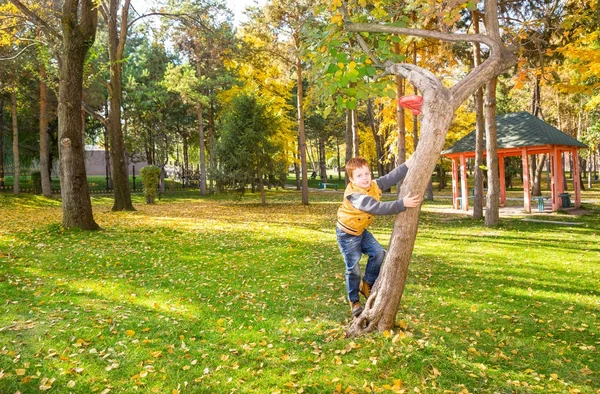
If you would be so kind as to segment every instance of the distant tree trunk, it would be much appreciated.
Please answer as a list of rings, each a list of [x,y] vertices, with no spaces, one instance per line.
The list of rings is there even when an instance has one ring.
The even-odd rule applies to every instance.
[[[105,140],[104,152],[105,168],[106,186],[107,190],[113,190],[112,181],[111,156],[111,146],[109,132],[107,126],[104,129],[104,142]],[[85,122],[85,117],[82,121]]]
[[[385,175],[385,169],[382,161],[384,157],[384,153],[381,139],[378,133],[378,128],[376,122],[373,108],[372,99],[368,98],[367,101],[367,111],[369,123],[376,147],[377,162],[378,170],[378,177]]]
[[[51,197],[52,192],[51,188],[49,158],[48,135],[48,111],[47,107],[48,97],[47,87],[45,83],[46,75],[45,65],[41,61],[39,70],[40,74],[40,108],[39,127],[40,149],[40,171],[42,187],[42,194],[47,197]]]
[[[258,170],[258,174],[257,172],[259,190],[261,197],[261,204],[262,206],[266,206],[266,193],[264,185],[263,174],[259,166]]]
[[[0,187],[5,187],[5,182],[4,177],[5,179],[4,162],[4,141],[3,143],[4,137],[4,97],[0,97]]]
[[[202,104],[198,104],[197,109],[198,132],[199,136],[199,143],[200,165],[200,189],[201,195],[205,196],[207,191],[206,184],[207,177],[206,174],[205,149],[205,137],[203,115],[203,108]],[[199,80],[202,76],[201,61],[200,63],[201,56],[199,53],[199,48],[197,48],[196,61],[196,76]]]
[[[299,147],[298,150],[295,154],[296,160],[294,160],[294,170],[296,178],[296,189],[301,191],[302,187],[302,181],[301,170],[299,166],[298,165],[299,160],[300,162],[299,151]],[[300,143],[298,143],[298,146],[300,146]],[[298,139],[299,141],[299,136]]]
[[[208,138],[208,149],[209,157],[208,161],[209,165],[209,192],[211,195],[214,191],[213,182],[214,184],[214,178],[213,171],[216,165],[215,161],[214,150],[215,126],[215,117],[214,100],[211,100],[208,115],[209,113],[208,126],[209,133]]]
[[[11,99],[12,130],[13,134],[12,148],[13,154],[13,164],[14,162],[13,171],[13,194],[20,194],[20,169],[19,146],[18,121],[17,118],[17,96],[16,91],[13,90],[10,95]]]
[[[479,219],[483,218],[483,202],[485,197],[483,184],[484,176],[482,167],[484,158],[484,135],[485,127],[484,104],[484,97],[483,86],[476,91],[474,96],[476,115],[476,131],[475,154],[474,200],[473,211],[473,219]],[[479,43],[473,43],[474,55],[474,66],[477,67],[482,63],[480,45]],[[479,34],[479,13],[472,11],[471,14],[474,21],[473,25],[475,34]]]
[[[325,141],[323,138],[319,138],[319,160],[320,172],[321,178],[326,180],[327,178],[326,154],[326,146]]]
[[[446,186],[446,173],[443,166],[443,157],[440,157],[440,161],[438,167],[439,178],[440,180],[438,187],[438,190],[443,190]]]
[[[404,113],[404,109],[399,103],[400,98],[404,95],[404,79],[397,75],[395,76],[396,92],[396,112],[398,135],[397,147],[398,151],[398,155],[396,158],[396,166],[398,166],[406,161],[406,130]],[[394,44],[395,53],[400,55],[400,46],[398,42]]]
[[[345,146],[346,153],[345,158],[345,163],[353,157],[353,120],[352,111],[346,108],[346,123]],[[346,177],[346,186],[349,182],[348,175]]]
[[[545,164],[546,158],[546,154],[541,154],[537,162],[536,166],[536,170],[534,174],[534,180],[532,186],[532,195],[535,196],[541,196],[541,180],[542,174]]]
[[[302,63],[299,55],[296,59],[297,95],[297,110],[298,120],[299,142],[299,150],[302,178],[302,205],[308,205],[309,201],[308,194],[308,181],[306,157],[306,144],[304,120],[303,99]],[[298,34],[294,34],[294,38],[296,43],[296,48],[300,47]]]
[[[486,204],[485,223],[487,227],[497,226],[499,223],[499,173],[497,149],[497,132],[495,115],[496,113],[496,90],[497,78],[493,77],[486,85],[486,100],[485,104],[486,110],[485,118],[486,128],[486,140],[488,185]]]
[[[94,220],[86,175],[84,146],[81,133],[82,127],[82,121],[80,111],[82,99],[83,73],[83,66],[87,52],[94,42],[97,24],[97,6],[93,0],[65,0],[62,7],[63,49],[60,67],[59,101],[58,112],[59,134],[59,157],[61,172],[61,192],[63,211],[62,225],[66,228],[78,228],[86,230],[95,230],[100,228]]]
[[[353,150],[352,148],[353,157],[356,157],[360,155],[359,149],[360,143],[359,135],[358,122],[358,115],[356,110],[351,110],[352,124],[352,130],[353,146],[352,144]]]
[[[341,180],[341,164],[340,149],[338,141],[336,141],[337,159],[337,164],[338,180]]]

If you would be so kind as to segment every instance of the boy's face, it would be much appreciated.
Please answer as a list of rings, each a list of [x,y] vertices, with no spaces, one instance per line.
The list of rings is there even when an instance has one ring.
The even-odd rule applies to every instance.
[[[354,170],[352,175],[349,180],[358,187],[366,189],[370,187],[371,183],[371,174],[369,168],[364,166]]]

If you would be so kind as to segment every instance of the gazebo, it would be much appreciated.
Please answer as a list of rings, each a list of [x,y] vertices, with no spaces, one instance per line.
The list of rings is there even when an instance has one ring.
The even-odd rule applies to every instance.
[[[580,207],[581,202],[580,191],[578,150],[587,146],[540,119],[526,112],[519,112],[496,116],[497,130],[497,149],[499,161],[500,195],[500,204],[503,208],[506,204],[506,187],[504,173],[504,157],[515,156],[521,156],[523,171],[522,177],[524,186],[524,210],[530,213],[532,197],[529,186],[529,163],[528,156],[538,154],[549,154],[551,169],[551,201],[552,211],[556,211],[562,206],[559,197],[564,196],[562,154],[566,152],[571,153],[573,158],[573,187],[575,208]],[[475,130],[441,153],[452,160],[452,195],[454,208],[468,211],[466,159],[475,157]],[[543,208],[543,200],[539,200],[541,205]],[[459,178],[460,171],[460,188],[458,182]]]

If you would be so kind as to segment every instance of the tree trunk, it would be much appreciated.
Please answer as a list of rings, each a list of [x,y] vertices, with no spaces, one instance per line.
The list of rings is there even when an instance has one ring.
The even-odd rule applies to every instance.
[[[345,159],[345,163],[353,157],[353,145],[352,122],[353,124],[352,115],[352,111],[346,108],[346,123],[345,146],[345,152],[346,150]],[[346,185],[350,182],[348,177],[346,173],[345,181]]]
[[[486,100],[485,104],[486,110],[485,118],[486,128],[486,154],[488,181],[488,187],[486,203],[485,225],[488,227],[499,225],[499,190],[500,186],[499,177],[498,157],[497,152],[497,132],[495,116],[496,110],[496,86],[497,80],[494,76],[486,85]]]
[[[105,163],[105,171],[106,189],[107,191],[112,190],[112,181],[111,160],[111,156],[110,149],[111,145],[110,141],[109,132],[107,127],[105,127],[104,137],[105,141],[104,151]],[[84,116],[83,122],[85,122],[85,118]]]
[[[13,161],[14,165],[13,170],[13,193],[18,195],[20,192],[20,169],[19,146],[18,121],[17,118],[17,93],[13,90],[10,95],[11,99],[12,130],[13,134],[12,148],[13,154]]]
[[[211,100],[209,110],[208,128],[209,132],[208,139],[208,149],[209,157],[208,161],[209,165],[209,192],[211,195],[214,191],[214,178],[213,171],[216,167],[214,151],[215,125],[215,119],[214,100]]]
[[[534,178],[532,186],[532,196],[541,196],[541,180],[542,174],[545,164],[546,158],[546,154],[541,154],[537,162],[536,166],[536,170],[534,174]]]
[[[123,133],[121,120],[122,96],[122,64],[124,48],[127,35],[127,27],[128,13],[130,0],[126,0],[121,10],[120,32],[117,23],[118,19],[118,10],[121,0],[110,0],[108,5],[109,9],[104,14],[108,28],[108,48],[110,63],[110,81],[109,98],[110,108],[106,125],[108,129],[110,150],[110,157],[112,176],[112,184],[114,192],[114,203],[111,211],[136,211],[132,203],[130,189]]]
[[[206,174],[205,151],[204,133],[203,118],[203,112],[202,105],[198,105],[197,111],[198,131],[199,138],[200,166],[200,189],[201,195],[206,195]]]
[[[52,193],[50,175],[49,155],[48,136],[48,111],[47,107],[48,97],[47,87],[45,83],[46,73],[45,65],[41,61],[39,70],[40,72],[40,108],[39,127],[40,149],[40,171],[42,187],[42,194],[47,197],[50,197]]]
[[[360,141],[359,136],[357,111],[355,110],[351,110],[352,128],[352,151],[353,157],[356,157],[360,155],[359,149]]]
[[[61,190],[63,213],[62,225],[66,228],[78,228],[86,230],[95,230],[99,228],[93,217],[85,167],[85,157],[83,140],[81,135],[82,125],[82,118],[80,112],[82,97],[83,75],[83,66],[87,52],[94,42],[97,23],[97,5],[91,0],[65,0],[62,7],[63,45],[63,50],[60,66],[59,101],[58,112],[59,134],[59,157],[61,177]]]
[[[356,318],[347,332],[350,337],[378,329],[382,331],[393,327],[407,278],[409,262],[411,258],[418,227],[418,220],[420,208],[409,208],[399,214],[396,218],[388,252],[379,277],[375,284],[362,314]],[[446,88],[429,72],[421,69],[420,72],[425,76],[422,83],[431,84],[428,89],[424,90],[423,118],[422,123],[422,138],[415,154],[415,166],[419,171],[410,169],[400,189],[400,197],[412,193],[423,194],[427,186],[438,159],[439,153],[443,148],[446,134],[454,115],[450,91]],[[402,67],[407,65],[394,65],[395,74],[403,72]],[[408,68],[413,71],[418,68]]]
[[[319,156],[320,174],[322,179],[327,180],[327,174],[326,155],[326,148],[325,139],[321,138],[319,138]]]
[[[482,167],[484,159],[484,133],[485,127],[484,104],[484,95],[483,88],[479,88],[476,92],[474,96],[476,115],[475,169],[474,187],[473,219],[479,219],[483,218],[483,203],[485,196],[483,184],[484,180],[484,176]],[[474,43],[473,47],[474,53],[474,67],[480,66],[482,62],[481,56],[481,52],[479,43]],[[479,13],[471,11],[471,14],[474,21],[473,25],[475,34],[479,34]]]
[[[400,98],[404,95],[404,85],[403,83],[404,79],[399,76],[395,76],[396,92],[396,112],[398,136],[397,147],[398,151],[398,155],[396,158],[396,166],[398,166],[406,161],[406,130],[404,113],[404,109],[399,103]],[[395,54],[400,54],[400,47],[399,43],[394,43]]]
[[[205,137],[203,115],[203,108],[202,104],[198,104],[197,111],[198,130],[199,138],[200,171],[200,191],[203,196],[207,194],[206,182],[207,178],[206,174],[205,143]],[[196,55],[196,77],[200,80],[202,76],[201,63],[201,55],[198,53]],[[199,53],[199,48],[196,49]]]
[[[380,177],[386,174],[385,169],[383,163],[384,156],[384,152],[381,139],[378,133],[378,127],[376,123],[375,118],[372,102],[372,99],[367,99],[367,112],[370,126],[373,137],[375,142],[377,159],[378,173],[379,178]]]
[[[4,98],[0,96],[0,187],[5,187],[4,155],[4,102]]]
[[[299,150],[302,178],[302,204],[307,206],[309,202],[308,197],[308,179],[307,174],[306,151],[306,144],[304,122],[303,99],[302,63],[299,55],[296,59],[297,95],[298,135],[299,133]],[[295,37],[296,42],[299,42],[298,37]],[[300,47],[298,43],[296,47]]]

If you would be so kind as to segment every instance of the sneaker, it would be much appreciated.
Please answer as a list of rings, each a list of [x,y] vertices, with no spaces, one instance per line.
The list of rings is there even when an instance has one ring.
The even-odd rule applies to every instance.
[[[359,292],[363,294],[365,298],[368,298],[370,296],[372,285],[370,285],[362,280],[361,281],[359,289]]]
[[[354,317],[357,317],[362,313],[363,309],[363,308],[359,301],[354,301],[356,302],[351,302],[351,312]]]

